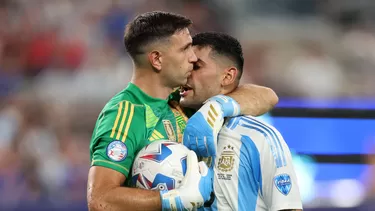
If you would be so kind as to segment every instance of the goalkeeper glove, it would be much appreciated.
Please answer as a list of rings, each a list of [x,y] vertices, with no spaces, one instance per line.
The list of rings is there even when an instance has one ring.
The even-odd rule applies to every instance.
[[[169,211],[174,211],[197,210],[198,208],[203,206],[204,202],[210,200],[210,195],[213,190],[213,169],[209,169],[204,162],[199,162],[196,154],[192,151],[190,151],[187,156],[187,170],[181,186],[180,188],[172,190],[166,190],[160,191],[160,193],[162,204],[162,210]]]
[[[201,108],[188,120],[187,125],[184,131],[183,140],[183,144],[193,151],[197,153],[198,156],[208,157],[216,155],[217,141],[217,137],[219,132],[222,127],[224,121],[224,117],[237,116],[240,114],[240,107],[238,103],[230,97],[222,95],[217,95],[207,100]]]

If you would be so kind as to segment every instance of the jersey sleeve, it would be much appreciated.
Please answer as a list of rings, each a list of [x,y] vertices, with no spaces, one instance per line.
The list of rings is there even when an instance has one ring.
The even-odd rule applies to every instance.
[[[136,154],[139,150],[140,143],[144,141],[146,133],[143,106],[135,105],[128,101],[123,101],[107,109],[104,109],[98,118],[92,137],[90,145],[90,150],[91,166],[100,166],[109,168],[118,171],[128,177],[129,172]]]
[[[293,164],[292,157],[289,148],[278,131],[273,128],[264,125],[265,129],[262,137],[263,145],[259,144],[257,146],[260,153],[260,164],[262,183],[261,193],[268,208],[273,211],[288,209],[302,209],[302,203],[297,179]]]
[[[241,117],[236,117],[228,120],[219,134],[218,149],[217,154],[219,157],[215,159],[215,172],[214,187],[217,203],[216,203],[218,210],[268,210],[275,211],[287,209],[302,209],[302,203],[297,180],[292,161],[292,157],[289,148],[278,131],[271,126],[253,118]]]

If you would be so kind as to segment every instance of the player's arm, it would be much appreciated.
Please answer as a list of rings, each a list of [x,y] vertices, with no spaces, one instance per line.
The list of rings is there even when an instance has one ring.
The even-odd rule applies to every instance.
[[[200,174],[198,164],[193,162],[196,157],[194,153],[187,160],[187,172],[183,182],[191,189],[186,190],[183,186],[172,194],[168,191],[161,192],[134,188],[123,187],[125,181],[129,174],[130,169],[141,142],[145,140],[145,126],[144,113],[140,106],[137,107],[127,101],[123,101],[112,108],[105,110],[100,116],[94,130],[90,146],[91,160],[91,167],[89,172],[87,194],[88,206],[90,211],[145,210],[170,210],[172,204],[181,208],[188,208],[197,207],[199,202],[203,203],[203,200],[209,198],[209,193],[203,193],[211,190],[209,185],[206,189],[200,189],[200,184],[211,180],[207,172]],[[195,201],[195,205],[189,204]]]
[[[236,100],[235,101],[239,104],[240,108],[240,115],[246,115],[259,116],[271,110],[277,104],[279,99],[275,92],[271,89],[267,87],[250,84],[245,84],[239,86],[232,92],[226,95]]]
[[[122,185],[125,181],[126,178],[123,174],[109,168],[98,166],[91,167],[89,172],[87,193],[88,207],[90,211],[101,211],[144,210],[176,210],[180,211],[185,210],[193,210],[203,205],[203,202],[208,200],[212,191],[212,180],[213,174],[211,169],[208,169],[204,162],[198,163],[197,155],[191,150],[187,157],[187,171],[181,187],[177,189],[169,191],[154,191],[135,188],[122,187]]]
[[[160,193],[157,191],[152,191],[134,188],[122,187],[126,178],[122,173],[105,167],[98,166],[94,166],[90,168],[88,179],[87,197],[89,210],[92,211],[105,211],[109,210],[113,211],[132,210],[161,210],[161,206]]]
[[[135,156],[134,155],[138,145],[137,140],[141,140],[145,133],[145,128],[142,122],[143,117],[140,108],[127,101],[123,101],[110,108],[105,109],[100,115],[94,130],[90,146],[91,158],[91,166],[88,178],[87,196],[89,211],[113,210],[114,211],[127,209],[132,210],[161,210],[160,194],[157,192],[138,189],[133,188],[123,187],[130,168]],[[133,129],[137,124],[138,130]]]

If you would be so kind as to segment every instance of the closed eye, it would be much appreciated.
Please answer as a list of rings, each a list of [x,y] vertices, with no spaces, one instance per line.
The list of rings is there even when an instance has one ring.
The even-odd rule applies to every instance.
[[[192,43],[189,43],[183,47],[182,50],[185,51],[191,48],[192,47]]]
[[[199,65],[195,63],[193,66],[193,70],[197,70],[201,67]]]

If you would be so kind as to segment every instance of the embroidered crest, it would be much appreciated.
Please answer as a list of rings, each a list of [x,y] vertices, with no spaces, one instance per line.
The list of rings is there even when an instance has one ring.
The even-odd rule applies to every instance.
[[[274,183],[278,190],[284,195],[288,195],[291,189],[292,185],[290,177],[288,174],[281,174],[274,177]]]
[[[224,150],[221,155],[218,161],[218,166],[217,166],[220,171],[224,172],[228,172],[232,170],[233,170],[235,161],[234,153],[233,148],[234,150],[234,147],[230,145],[229,145],[225,147],[224,146]]]

